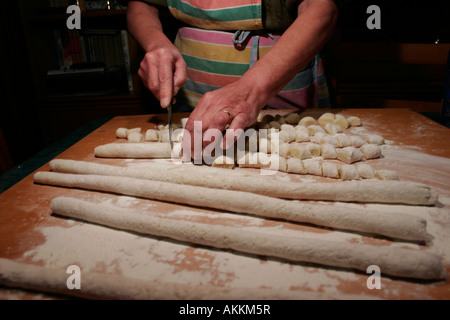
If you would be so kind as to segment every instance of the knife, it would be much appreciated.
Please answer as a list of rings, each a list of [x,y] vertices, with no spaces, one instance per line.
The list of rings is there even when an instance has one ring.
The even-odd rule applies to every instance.
[[[167,108],[168,112],[168,117],[169,135],[169,139],[171,150],[173,149],[173,144],[172,135],[173,131],[172,122],[173,124],[172,117],[172,104],[170,103]]]

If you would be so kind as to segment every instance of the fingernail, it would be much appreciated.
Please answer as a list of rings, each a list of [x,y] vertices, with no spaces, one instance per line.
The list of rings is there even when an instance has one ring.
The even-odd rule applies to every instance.
[[[170,103],[170,98],[162,98],[160,102],[162,107],[164,108],[168,107],[168,106]]]

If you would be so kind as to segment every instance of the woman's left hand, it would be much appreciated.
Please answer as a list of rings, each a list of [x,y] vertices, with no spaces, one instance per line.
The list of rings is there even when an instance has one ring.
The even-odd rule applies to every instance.
[[[256,121],[258,115],[264,104],[260,105],[260,97],[253,92],[252,88],[244,84],[239,80],[217,90],[206,93],[202,97],[187,121],[185,128],[189,134],[185,133],[182,144],[183,151],[190,150],[190,154],[185,152],[183,154],[183,161],[190,161],[190,158],[197,159],[201,158],[203,149],[212,142],[207,138],[203,141],[203,134],[210,128],[222,133],[227,127],[227,131],[223,139],[223,148],[229,147],[237,140],[236,131],[231,130],[245,129]],[[202,150],[195,149],[194,139],[202,139]],[[201,133],[199,129],[199,120],[201,124]]]

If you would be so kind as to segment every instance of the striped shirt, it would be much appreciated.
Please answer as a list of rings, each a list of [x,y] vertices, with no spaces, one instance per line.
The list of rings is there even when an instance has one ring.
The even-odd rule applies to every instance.
[[[272,48],[280,36],[264,32],[262,17],[262,0],[167,0],[168,7],[173,16],[190,26],[180,28],[174,44],[180,51],[188,66],[186,83],[180,91],[180,95],[177,100],[195,107],[202,95],[207,92],[218,89],[238,79],[259,59]],[[328,90],[322,62],[318,54],[314,59],[285,86],[278,95],[267,103],[267,108],[300,109],[311,107],[329,107]]]

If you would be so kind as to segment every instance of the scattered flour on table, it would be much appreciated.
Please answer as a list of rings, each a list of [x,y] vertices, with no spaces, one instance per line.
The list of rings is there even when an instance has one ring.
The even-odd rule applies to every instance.
[[[86,223],[73,222],[71,227],[67,228],[56,226],[44,227],[40,230],[46,239],[45,243],[27,252],[24,257],[51,267],[66,267],[72,264],[77,264],[84,270],[99,272],[120,274],[126,277],[149,280],[158,279],[170,282],[189,284],[207,284],[222,287],[271,288],[285,292],[295,298],[326,297],[331,298],[340,296],[339,287],[341,281],[354,281],[358,279],[351,270],[345,271],[313,267],[306,265],[285,262],[274,259],[268,259],[232,252],[188,245],[180,242],[137,234]],[[261,227],[265,219],[253,217],[245,217],[245,226],[241,230],[250,230],[303,237],[314,237],[342,241],[349,240],[360,236],[341,232],[331,232],[323,234],[290,230],[280,227]],[[192,215],[191,210],[178,210],[165,214],[168,218]],[[123,198],[115,202],[124,205],[132,205],[133,201],[130,197]],[[240,220],[232,214],[219,213],[220,218],[231,218]],[[197,215],[205,214],[197,212]]]

